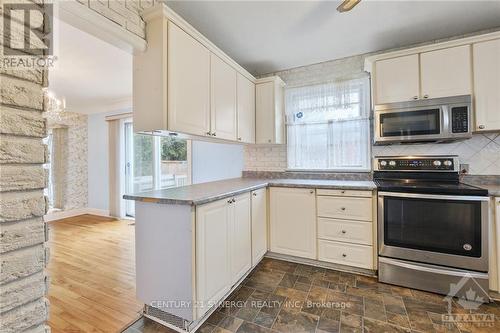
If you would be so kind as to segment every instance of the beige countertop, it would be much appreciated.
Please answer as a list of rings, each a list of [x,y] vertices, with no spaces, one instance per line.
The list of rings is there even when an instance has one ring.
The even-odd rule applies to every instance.
[[[244,178],[235,178],[218,181],[191,185],[161,190],[156,190],[137,193],[128,195],[124,195],[124,199],[165,204],[175,204],[198,205],[225,198],[268,186],[302,188],[339,189],[372,190],[376,189],[375,184],[371,181],[351,181],[329,180],[295,179],[266,179]]]

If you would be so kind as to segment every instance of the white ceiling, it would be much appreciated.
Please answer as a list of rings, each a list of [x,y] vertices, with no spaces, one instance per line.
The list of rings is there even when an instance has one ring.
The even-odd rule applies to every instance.
[[[55,36],[58,40],[58,45],[55,50],[57,58],[56,67],[49,71],[49,91],[53,92],[59,100],[65,98],[67,111],[91,114],[126,108],[131,106],[132,84],[132,55],[118,48],[61,21],[57,21],[59,25]]]
[[[350,12],[342,14],[335,10],[341,1],[167,1],[168,5],[245,68],[254,74],[261,74],[369,52],[388,49],[436,39],[454,36],[490,28],[500,27],[500,1],[383,1],[363,0]]]

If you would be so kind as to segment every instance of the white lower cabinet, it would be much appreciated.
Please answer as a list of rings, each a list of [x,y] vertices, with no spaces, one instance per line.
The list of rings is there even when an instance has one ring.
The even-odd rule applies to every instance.
[[[267,201],[266,188],[262,188],[254,191],[252,191],[251,204],[252,235],[252,265],[256,265],[258,262],[264,255],[267,251]]]
[[[318,260],[327,262],[371,270],[376,269],[376,223],[374,223],[374,212],[373,191],[347,190],[318,190],[317,204],[318,224]]]
[[[198,317],[201,317],[205,312],[209,310],[211,303],[218,301],[230,290],[231,286],[230,253],[230,223],[228,206],[230,204],[224,199],[196,207],[196,298],[199,305],[198,311]]]
[[[231,265],[231,284],[235,284],[252,266],[251,239],[251,212],[250,193],[245,193],[234,198],[232,203],[228,206],[229,216],[230,231],[229,235],[230,239],[230,254],[229,254]]]
[[[372,248],[371,246],[367,246],[356,244],[351,244],[333,241],[323,240],[319,239],[318,242],[318,260],[339,264],[358,267],[368,269],[373,269]]]
[[[198,317],[202,316],[215,302],[219,301],[246,272],[250,270],[252,264],[251,245],[251,219],[250,192],[235,197],[224,199],[198,206],[196,210],[196,284],[197,300],[200,305]]]
[[[373,243],[373,236],[372,230],[373,226],[371,222],[365,222],[346,220],[323,218],[318,218],[318,238],[337,241],[349,242],[370,245]]]
[[[305,258],[316,259],[316,244],[317,240],[316,223],[316,197],[314,189],[291,188],[284,188],[270,187],[270,247],[272,252]]]

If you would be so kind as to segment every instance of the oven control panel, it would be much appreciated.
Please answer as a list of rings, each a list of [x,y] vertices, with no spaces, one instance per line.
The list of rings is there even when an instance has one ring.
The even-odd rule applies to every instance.
[[[435,157],[414,157],[416,158],[408,157],[375,157],[375,170],[380,171],[455,171],[459,166],[456,156],[446,157],[437,156]]]

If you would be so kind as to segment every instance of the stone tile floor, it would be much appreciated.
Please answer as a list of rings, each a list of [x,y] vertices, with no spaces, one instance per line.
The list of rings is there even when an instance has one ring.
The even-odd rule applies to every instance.
[[[285,333],[312,332],[320,333],[333,332],[481,332],[500,332],[500,308],[497,303],[484,304],[472,311],[463,309],[455,299],[451,301],[452,314],[493,314],[494,321],[475,324],[443,322],[442,315],[447,313],[449,305],[444,296],[381,283],[374,278],[272,259],[265,258],[243,282],[240,287],[229,296],[227,304],[219,307],[197,331],[201,333],[271,333],[281,332]],[[146,318],[142,318],[123,332],[130,333],[169,333],[174,332]]]

